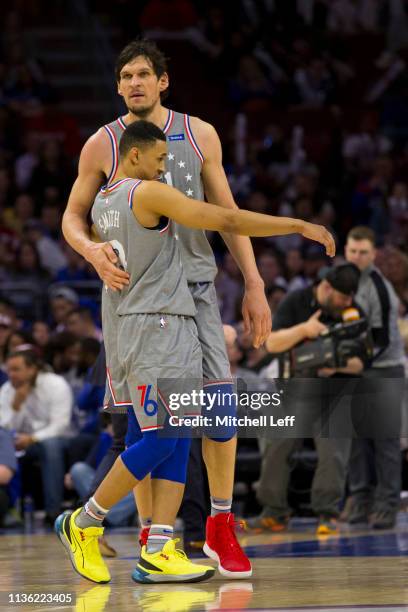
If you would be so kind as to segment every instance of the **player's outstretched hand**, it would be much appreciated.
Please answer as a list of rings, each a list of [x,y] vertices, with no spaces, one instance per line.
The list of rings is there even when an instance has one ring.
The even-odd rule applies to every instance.
[[[123,270],[119,269],[116,264],[118,263],[118,258],[109,242],[102,243],[95,243],[90,246],[86,258],[93,266],[101,279],[107,287],[115,291],[117,290],[121,290],[129,284],[129,274]]]
[[[333,237],[327,229],[323,226],[305,222],[303,231],[301,232],[304,237],[315,241],[320,243],[325,246],[326,250],[326,254],[331,257],[335,257],[336,249],[335,243]]]

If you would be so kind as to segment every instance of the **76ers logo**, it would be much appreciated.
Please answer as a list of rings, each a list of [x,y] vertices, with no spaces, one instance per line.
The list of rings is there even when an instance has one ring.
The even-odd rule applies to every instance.
[[[140,405],[143,407],[144,411],[147,416],[153,416],[157,414],[158,410],[158,403],[150,397],[151,390],[153,385],[141,385],[136,388],[141,391],[141,401]]]

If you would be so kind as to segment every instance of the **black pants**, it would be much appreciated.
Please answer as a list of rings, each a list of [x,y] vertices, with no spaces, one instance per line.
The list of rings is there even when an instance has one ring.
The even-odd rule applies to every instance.
[[[6,514],[9,507],[10,502],[7,490],[7,487],[2,485],[1,487],[0,485],[0,526],[2,525],[3,519]]]
[[[185,540],[200,540],[205,539],[205,522],[209,509],[209,499],[207,478],[202,456],[200,439],[192,439],[186,484],[183,500],[180,510],[180,515],[183,519],[185,525],[184,536]],[[113,433],[113,444],[98,467],[94,478],[91,495],[94,493],[109,471],[117,458],[125,449],[125,440],[128,418],[126,414],[119,414],[111,413]]]
[[[389,511],[397,512],[399,506],[401,483],[401,459],[400,442],[401,410],[404,382],[404,366],[397,366],[388,368],[372,368],[366,372],[361,380],[364,393],[356,396],[358,405],[353,415],[356,431],[360,437],[353,439],[349,468],[349,488],[355,502],[367,505],[375,512]]]

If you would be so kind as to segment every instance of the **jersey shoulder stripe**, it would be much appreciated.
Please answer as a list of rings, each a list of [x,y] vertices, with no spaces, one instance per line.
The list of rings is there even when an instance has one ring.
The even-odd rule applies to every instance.
[[[119,154],[118,153],[118,145],[115,133],[108,124],[103,126],[106,131],[109,137],[111,145],[112,157],[112,161],[111,170],[109,175],[107,179],[107,186],[117,171]]]
[[[118,123],[120,127],[123,131],[125,130],[127,126],[122,117],[119,117],[117,120]]]
[[[170,110],[169,111],[166,123],[164,127],[163,128],[163,132],[166,134],[170,129],[174,119],[174,111]]]
[[[185,114],[184,117],[184,121],[185,129],[191,145],[202,163],[204,162],[204,157],[194,137],[190,124],[190,119],[189,115]]]
[[[131,210],[133,206],[133,195],[135,190],[142,182],[142,180],[137,180],[134,185],[130,188],[128,195],[128,203]]]

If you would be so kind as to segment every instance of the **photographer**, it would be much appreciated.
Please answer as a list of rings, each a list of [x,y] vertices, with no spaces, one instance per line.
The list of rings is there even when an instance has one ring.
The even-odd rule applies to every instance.
[[[356,299],[367,315],[372,331],[375,351],[371,366],[365,370],[353,411],[355,420],[360,422],[360,437],[353,440],[349,472],[349,481],[352,504],[348,519],[350,523],[370,522],[372,528],[385,529],[394,527],[399,506],[401,482],[400,424],[404,377],[404,352],[403,343],[397,323],[399,300],[392,286],[374,265],[375,255],[375,235],[371,229],[362,226],[353,228],[348,235],[345,250],[346,260],[358,266],[361,273]]]
[[[343,311],[353,305],[353,296],[357,289],[360,275],[355,265],[345,264],[329,270],[324,279],[314,286],[289,293],[279,305],[273,319],[273,330],[266,342],[267,350],[274,353],[284,353],[308,340],[316,338],[328,330],[328,326],[341,322]],[[338,506],[344,494],[346,476],[351,443],[350,438],[335,438],[321,437],[317,431],[314,438],[318,459],[318,465],[313,479],[311,501],[313,510],[319,518],[317,534],[335,533],[337,529]],[[269,529],[273,531],[281,531],[287,527],[289,515],[287,495],[290,476],[289,458],[298,441],[294,438],[268,440],[264,453],[257,497],[263,508],[263,514],[249,522],[249,526],[258,529]],[[363,361],[357,356],[348,358],[345,367],[333,368],[313,368],[302,372],[302,378],[359,375],[363,368]],[[312,418],[320,410],[320,406],[302,396],[301,411]]]

